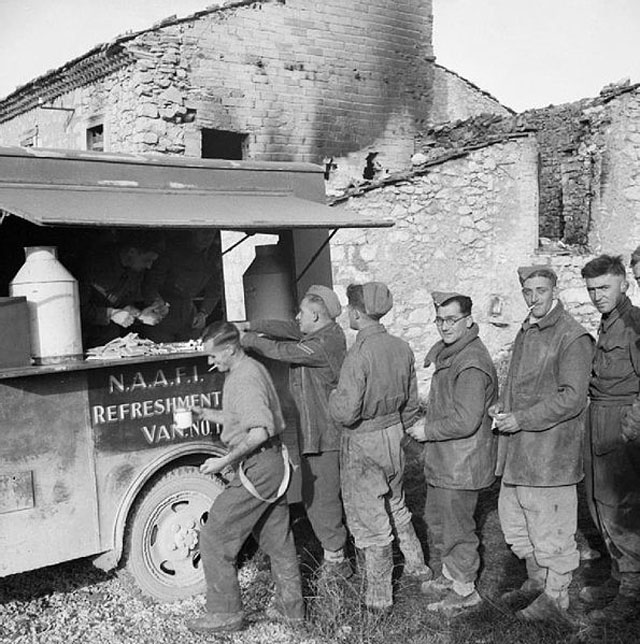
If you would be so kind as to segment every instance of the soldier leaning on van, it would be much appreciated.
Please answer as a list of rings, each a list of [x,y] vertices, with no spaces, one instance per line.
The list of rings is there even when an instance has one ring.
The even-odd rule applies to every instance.
[[[593,353],[593,340],[586,330],[572,318],[558,298],[556,273],[547,266],[529,266],[517,269],[523,295],[530,311],[515,339],[506,383],[502,396],[502,409],[494,411],[496,427],[499,433],[497,474],[502,476],[498,510],[501,525],[507,542],[516,556],[525,560],[528,578],[519,590],[504,594],[503,600],[525,599],[534,600],[516,615],[527,621],[565,621],[569,604],[568,587],[580,560],[575,539],[577,525],[577,484],[583,477],[582,448],[590,366]]]
[[[343,330],[334,320],[342,313],[339,299],[332,289],[321,285],[312,285],[302,299],[296,321],[262,320],[249,322],[250,331],[241,336],[242,346],[262,355],[289,365],[289,386],[298,410],[300,421],[299,444],[301,457],[302,499],[312,527],[325,552],[320,573],[348,577],[352,574],[349,561],[345,557],[346,530],[343,524],[343,510],[340,495],[340,474],[339,457],[341,428],[330,416],[328,406],[329,393],[336,388],[346,349],[346,340]]]

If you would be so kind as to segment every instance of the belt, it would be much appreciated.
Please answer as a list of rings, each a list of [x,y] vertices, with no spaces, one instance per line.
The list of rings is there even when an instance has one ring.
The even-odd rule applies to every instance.
[[[261,501],[270,504],[275,503],[287,490],[290,480],[291,472],[289,456],[286,446],[282,445],[279,439],[274,443],[272,438],[265,442],[255,451],[248,456],[251,456],[267,450],[276,449],[281,452],[282,457],[284,464],[284,471],[283,478],[275,495],[270,498],[265,498],[260,495],[255,487],[245,474],[243,467],[244,461],[241,461],[238,465],[238,473],[241,483],[250,494]]]
[[[252,456],[266,451],[277,450],[281,449],[282,445],[280,438],[276,436],[270,438],[259,446],[253,451],[246,456],[244,460]]]

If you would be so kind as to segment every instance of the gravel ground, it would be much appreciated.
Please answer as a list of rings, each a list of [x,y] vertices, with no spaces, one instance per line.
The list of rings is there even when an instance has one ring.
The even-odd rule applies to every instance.
[[[589,633],[584,630],[584,615],[587,607],[578,600],[578,591],[586,584],[603,582],[611,563],[605,558],[580,565],[571,588],[574,628],[547,628],[524,624],[495,600],[505,589],[518,587],[524,579],[523,567],[508,550],[497,520],[497,485],[482,493],[477,515],[482,541],[483,566],[478,587],[485,601],[478,609],[458,616],[447,617],[423,610],[425,600],[416,584],[399,581],[393,615],[381,621],[362,611],[363,581],[357,573],[347,584],[320,586],[306,589],[311,622],[307,631],[295,631],[285,625],[268,621],[264,613],[272,595],[272,584],[266,557],[248,547],[239,575],[248,626],[242,633],[208,637],[191,634],[185,627],[185,620],[200,615],[204,609],[204,595],[169,604],[157,604],[141,598],[114,573],[104,573],[94,568],[87,559],[0,579],[0,644],[198,644],[208,642],[222,642],[229,644],[463,644],[568,644],[577,635],[589,635],[578,641],[593,644],[638,644],[640,640],[640,621],[636,620],[622,626]],[[424,500],[424,484],[417,452],[414,448],[409,454],[406,482],[407,497],[423,545],[428,545],[428,536],[420,515]],[[304,578],[321,555],[307,521],[297,516],[292,523]],[[580,506],[579,515],[583,521],[583,532],[603,550],[585,507]]]
[[[83,560],[6,578],[0,586],[0,642],[18,644],[193,644],[215,641],[248,644],[270,643],[323,644],[320,640],[311,637],[307,634],[294,631],[285,625],[267,621],[262,610],[269,600],[271,593],[270,577],[264,561],[258,556],[241,570],[240,577],[249,626],[245,631],[215,638],[195,635],[187,630],[184,624],[185,620],[201,614],[204,609],[204,595],[169,604],[158,604],[136,597],[115,574],[106,574],[94,569],[89,561]]]

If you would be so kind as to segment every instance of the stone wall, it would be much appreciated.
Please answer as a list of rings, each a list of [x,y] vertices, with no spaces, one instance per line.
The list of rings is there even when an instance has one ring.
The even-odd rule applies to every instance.
[[[600,152],[594,159],[593,166],[592,205],[590,213],[589,246],[594,252],[609,252],[625,255],[625,260],[640,243],[640,87],[620,95],[603,105],[600,114],[593,114],[602,122],[599,148]]]
[[[243,0],[117,40],[117,45],[127,50],[132,63],[108,76],[76,88],[47,103],[76,109],[73,113],[48,111],[37,108],[0,124],[0,144],[18,145],[27,133],[38,126],[38,144],[85,149],[86,124],[104,121],[106,149],[114,151],[157,152],[200,156],[200,129],[207,128],[246,134],[246,157],[260,160],[321,162],[326,157],[356,165],[361,175],[367,150],[375,148],[386,168],[406,167],[414,148],[415,129],[429,118],[432,96],[432,0],[327,0],[313,4],[304,0],[267,0],[251,2]],[[64,73],[72,79],[73,66]]]
[[[540,189],[540,233],[542,237],[561,240],[567,244],[585,247],[596,253],[609,252],[629,254],[640,240],[640,190],[636,187],[640,173],[640,88],[626,83],[604,87],[598,97],[579,101],[569,104],[527,111],[517,116],[518,124],[529,129],[535,129],[541,152]]]
[[[516,273],[516,266],[533,262],[538,244],[537,227],[538,192],[537,187],[537,144],[533,136],[517,138],[472,151],[464,156],[435,165],[404,180],[376,188],[334,206],[391,219],[397,223],[393,229],[342,230],[333,238],[332,253],[336,289],[343,300],[348,283],[375,280],[387,282],[394,294],[395,306],[383,321],[390,330],[408,341],[416,354],[421,395],[426,396],[430,374],[421,366],[425,354],[438,337],[433,321],[435,314],[430,294],[433,290],[454,290],[471,295],[474,301],[474,317],[480,326],[481,334],[495,359],[503,363],[525,310]]]
[[[416,355],[421,398],[426,397],[432,371],[421,367],[425,354],[439,336],[432,322],[436,314],[429,294],[435,290],[454,290],[471,296],[474,303],[473,314],[501,376],[505,376],[513,340],[526,313],[516,270],[519,265],[541,264],[550,266],[558,273],[560,297],[571,314],[595,336],[601,318],[590,301],[580,273],[583,266],[597,254],[612,250],[623,255],[628,266],[629,252],[640,240],[639,236],[623,239],[640,225],[640,210],[625,213],[625,223],[602,228],[603,236],[611,246],[589,252],[563,247],[540,248],[538,242],[538,148],[535,135],[520,136],[461,153],[460,156],[423,168],[400,179],[358,191],[355,195],[338,202],[334,207],[360,211],[397,222],[392,229],[342,230],[333,238],[332,255],[335,288],[344,302],[348,283],[378,280],[388,283],[394,295],[395,306],[383,320],[390,330],[410,343]],[[632,121],[637,120],[638,101],[630,95],[616,103],[613,123],[617,124],[609,133],[611,149],[619,150],[620,160],[613,160],[610,180],[616,182],[620,199],[631,200],[637,196],[627,178],[638,174],[631,172],[620,181],[621,170],[632,165],[629,150],[639,142]],[[630,275],[628,296],[640,306],[640,290]],[[617,148],[614,143],[625,138],[627,143]]]
[[[416,144],[420,152],[414,156],[414,163],[422,164],[507,138],[514,134],[534,133],[538,142],[540,155],[539,174],[539,233],[543,248],[556,245],[560,248],[574,247],[579,253],[588,250],[597,253],[606,251],[628,253],[640,242],[640,189],[636,186],[640,175],[640,87],[624,83],[606,87],[598,97],[563,105],[531,110],[517,115],[483,114],[460,121],[435,125],[419,133]]]
[[[454,72],[440,65],[435,64],[433,78],[433,103],[430,118],[430,123],[435,124],[467,119],[480,114],[496,114],[504,116],[508,116],[514,113],[511,109],[503,105],[490,94]]]

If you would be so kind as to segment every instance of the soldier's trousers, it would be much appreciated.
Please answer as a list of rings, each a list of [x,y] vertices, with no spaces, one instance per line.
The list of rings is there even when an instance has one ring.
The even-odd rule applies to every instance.
[[[533,556],[540,567],[547,568],[560,575],[570,573],[579,566],[579,556],[575,539],[577,524],[577,494],[576,485],[549,487],[537,487],[505,484],[503,480],[500,491],[498,505],[499,518],[505,539],[517,557],[523,559]]]
[[[346,540],[346,530],[343,523],[343,510],[340,492],[340,452],[336,450],[313,454],[302,454],[301,459],[302,499],[311,525],[316,536],[325,550],[337,551],[344,547]]]
[[[480,564],[478,548],[479,544],[474,516],[479,493],[477,490],[463,490],[440,488],[428,484],[424,517],[432,536],[434,546],[441,555],[443,564],[454,580],[465,583],[475,581]]]
[[[607,405],[593,400],[589,408],[585,455],[585,487],[591,515],[605,542],[613,563],[614,573],[640,573],[640,439],[630,442],[623,442],[621,431],[621,420],[630,405]]]
[[[341,477],[343,501],[348,527],[358,548],[362,549],[374,546],[383,546],[392,543],[394,527],[399,530],[411,522],[411,515],[406,506],[403,487],[403,477],[405,458],[401,443],[404,436],[404,431],[401,423],[387,428],[361,433],[345,430],[343,434],[341,449]]]
[[[214,501],[207,520],[200,533],[200,547],[207,586],[206,608],[208,612],[219,614],[232,614],[241,612],[242,606],[236,568],[236,558],[246,539],[252,533],[263,551],[269,556],[279,607],[285,616],[296,619],[304,616],[300,574],[293,537],[290,527],[288,506],[284,496],[272,504],[261,501],[248,492],[237,475]],[[268,499],[274,496],[283,478],[284,467],[281,453],[278,448],[268,448],[247,458],[244,462],[244,472],[262,497]]]

